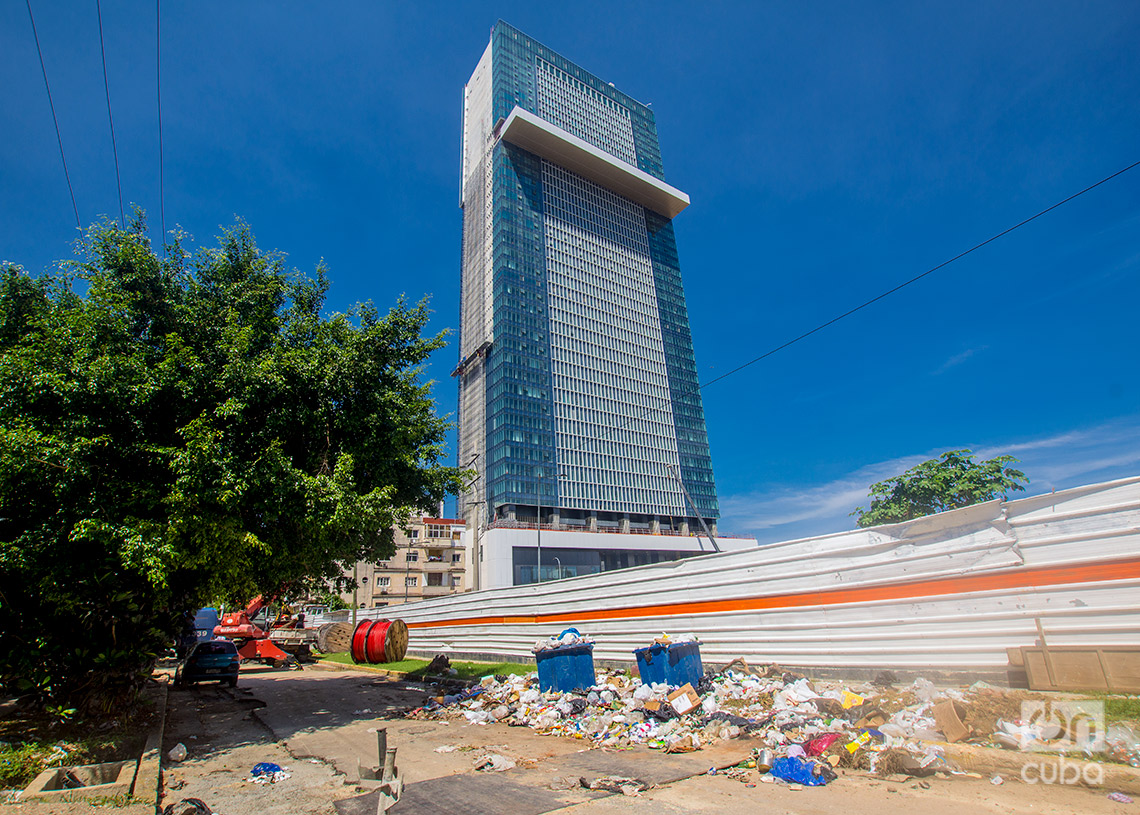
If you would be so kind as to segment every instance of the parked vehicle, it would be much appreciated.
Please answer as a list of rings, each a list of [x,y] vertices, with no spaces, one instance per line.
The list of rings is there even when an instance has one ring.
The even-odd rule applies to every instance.
[[[213,638],[213,630],[219,623],[219,615],[217,609],[212,607],[205,607],[197,611],[194,620],[194,625],[197,641],[207,641]]]
[[[236,688],[241,659],[233,642],[225,639],[217,639],[197,643],[177,669],[175,677],[175,684],[188,684],[203,681],[220,681]]]

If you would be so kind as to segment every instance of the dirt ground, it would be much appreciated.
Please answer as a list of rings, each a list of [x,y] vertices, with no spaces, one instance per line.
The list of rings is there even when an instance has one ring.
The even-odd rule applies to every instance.
[[[376,763],[376,727],[386,727],[390,746],[398,746],[400,770],[408,786],[403,800],[391,811],[400,814],[529,815],[551,812],[597,815],[613,813],[789,813],[823,815],[871,812],[877,815],[962,815],[966,813],[1132,813],[1139,805],[1110,802],[1106,790],[1024,784],[1010,777],[997,787],[987,779],[956,778],[896,783],[851,770],[826,787],[797,790],[760,782],[754,771],[742,782],[724,774],[706,775],[709,765],[726,767],[747,756],[753,744],[735,739],[704,751],[673,757],[649,750],[615,751],[589,750],[586,742],[538,735],[526,728],[468,725],[461,719],[444,723],[403,719],[401,713],[425,698],[422,690],[362,672],[308,669],[302,672],[243,672],[237,691],[212,685],[171,690],[164,752],[182,742],[189,752],[184,762],[165,761],[165,805],[190,796],[202,799],[221,815],[346,815],[367,810],[370,781],[359,782],[358,766]],[[599,775],[618,768],[656,784],[636,798],[575,789],[550,791],[557,778]],[[519,766],[504,773],[475,772],[472,758],[487,750],[513,758]],[[250,770],[258,762],[273,762],[285,767],[292,776],[274,785],[251,783]]]
[[[345,784],[345,778],[325,763],[315,758],[297,759],[252,712],[263,704],[241,689],[234,690],[210,683],[188,688],[172,688],[169,695],[167,724],[164,736],[163,757],[179,743],[186,746],[187,758],[179,763],[164,757],[163,808],[187,798],[197,798],[205,802],[219,815],[296,815],[303,813],[330,815],[334,813],[333,800],[365,791]],[[286,768],[292,777],[277,784],[253,784],[250,776],[251,768],[261,762],[271,762]]]

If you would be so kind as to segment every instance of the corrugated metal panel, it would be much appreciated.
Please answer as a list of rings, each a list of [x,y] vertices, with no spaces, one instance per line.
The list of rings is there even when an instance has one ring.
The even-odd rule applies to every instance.
[[[527,656],[535,640],[551,635],[581,616],[580,630],[596,637],[595,656],[601,659],[624,660],[662,631],[697,633],[705,660],[713,664],[737,657],[796,665],[842,667],[955,668],[1006,665],[1005,648],[1033,644],[1039,617],[1052,644],[1140,644],[1140,477],[1003,503],[996,501],[903,524],[860,530],[541,584],[488,590],[407,605],[359,611],[359,618],[399,617],[410,625],[412,650]]]

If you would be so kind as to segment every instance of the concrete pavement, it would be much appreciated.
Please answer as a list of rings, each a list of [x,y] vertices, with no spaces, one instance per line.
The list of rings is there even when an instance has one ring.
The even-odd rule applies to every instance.
[[[377,764],[375,728],[386,727],[389,746],[396,747],[406,792],[394,814],[533,815],[549,812],[600,815],[629,812],[694,813],[831,813],[874,812],[878,815],[912,815],[917,808],[925,815],[961,815],[965,813],[1129,813],[1136,805],[1115,804],[1104,797],[1108,790],[1022,784],[1012,779],[997,787],[985,779],[956,778],[894,783],[860,773],[847,773],[826,787],[797,790],[757,782],[756,772],[751,773],[752,788],[724,775],[705,775],[710,766],[727,767],[746,757],[754,743],[737,738],[691,754],[670,755],[641,748],[617,751],[590,749],[585,741],[537,735],[527,728],[401,718],[404,711],[423,702],[426,692],[361,671],[307,671],[243,672],[239,689],[227,702],[230,713],[196,715],[198,726],[225,732],[205,736],[229,772],[228,787],[217,783],[226,773],[213,773],[215,787],[226,792],[223,815],[274,815],[278,812],[351,815],[376,810],[370,782],[359,780],[359,766]],[[561,778],[627,775],[658,785],[635,798],[583,789],[551,789]],[[275,787],[256,787],[239,778],[257,760],[277,760],[301,771]],[[473,759],[487,751],[514,759],[518,767],[501,773],[474,772]],[[191,767],[177,768],[190,790]],[[260,728],[260,742],[247,732],[255,720]],[[293,808],[276,808],[276,795]],[[181,697],[172,695],[171,706],[177,709]],[[231,692],[200,689],[197,694]]]

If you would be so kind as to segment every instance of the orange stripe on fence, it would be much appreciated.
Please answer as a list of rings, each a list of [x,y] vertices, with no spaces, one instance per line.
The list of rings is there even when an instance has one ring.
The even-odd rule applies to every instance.
[[[887,585],[720,600],[692,601],[611,609],[572,611],[522,616],[482,616],[407,623],[409,628],[417,628],[514,623],[554,623],[695,614],[783,609],[808,606],[859,603],[931,597],[965,593],[1064,585],[1135,578],[1140,578],[1140,558],[1106,563],[1015,569],[976,575],[934,579]]]

